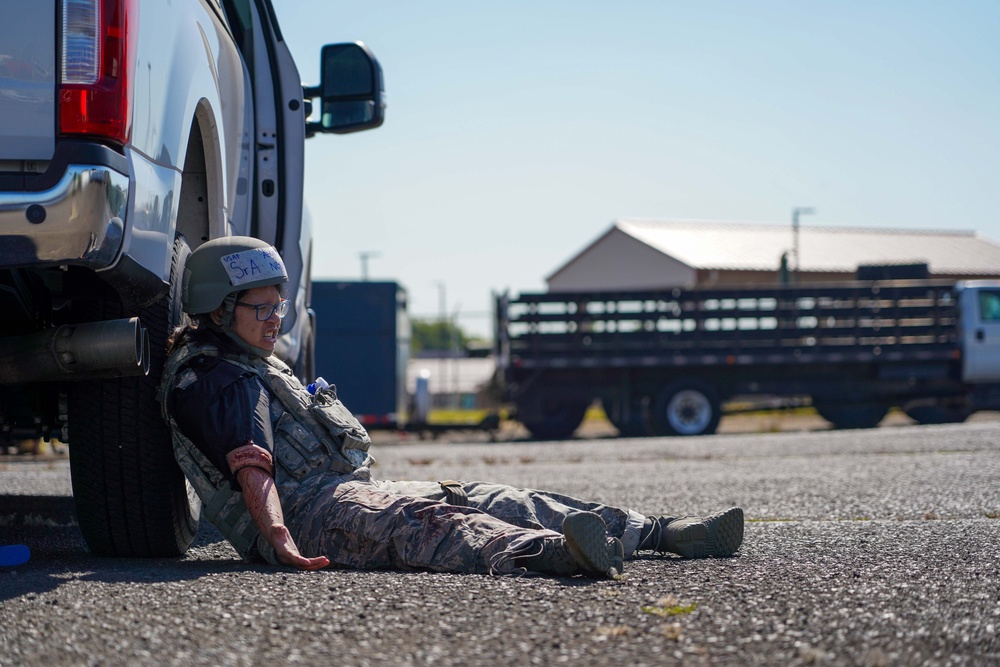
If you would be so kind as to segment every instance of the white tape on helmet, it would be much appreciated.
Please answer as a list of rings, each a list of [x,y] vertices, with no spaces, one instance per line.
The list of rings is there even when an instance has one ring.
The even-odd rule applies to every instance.
[[[237,287],[249,283],[274,279],[282,281],[287,280],[287,273],[284,265],[277,251],[273,248],[255,248],[224,256],[220,259],[233,287]]]

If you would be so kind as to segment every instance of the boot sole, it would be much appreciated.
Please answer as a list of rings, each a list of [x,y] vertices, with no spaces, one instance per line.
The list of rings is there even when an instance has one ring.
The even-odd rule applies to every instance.
[[[582,569],[589,573],[612,578],[621,574],[623,570],[624,551],[620,540],[608,537],[605,523],[597,514],[586,512],[581,512],[568,515],[563,523],[563,532],[568,550]]]
[[[744,532],[744,514],[741,508],[735,507],[705,519],[705,521],[685,527],[675,540],[678,553],[686,558],[723,557],[732,556],[742,544]]]

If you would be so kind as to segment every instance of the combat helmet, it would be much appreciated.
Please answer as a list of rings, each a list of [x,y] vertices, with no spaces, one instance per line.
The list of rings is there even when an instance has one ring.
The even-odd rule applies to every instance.
[[[259,239],[243,236],[230,236],[208,241],[193,251],[186,261],[182,281],[182,310],[191,315],[207,315],[222,306],[221,320],[218,327],[241,347],[258,356],[268,356],[270,351],[249,345],[233,332],[231,326],[236,297],[239,292],[260,287],[275,286],[288,282],[287,271],[279,254],[273,246]],[[202,319],[210,326],[214,324],[207,317]]]

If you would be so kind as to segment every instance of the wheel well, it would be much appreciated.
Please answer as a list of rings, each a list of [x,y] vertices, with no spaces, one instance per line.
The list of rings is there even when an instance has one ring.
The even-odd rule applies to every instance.
[[[183,170],[177,218],[177,232],[184,235],[193,249],[210,238],[210,206],[209,181],[206,166],[206,156],[204,142],[199,122],[195,121],[192,125],[188,140]]]
[[[206,132],[204,127],[211,127],[206,110],[199,107],[192,122],[184,158],[184,167],[181,173],[181,190],[177,213],[177,232],[184,235],[193,250],[206,241],[219,235],[225,226],[225,219],[213,220],[213,211],[220,214],[214,217],[224,217],[222,195],[218,190],[220,183],[218,175],[221,165],[218,147],[213,139],[215,135],[210,131]]]

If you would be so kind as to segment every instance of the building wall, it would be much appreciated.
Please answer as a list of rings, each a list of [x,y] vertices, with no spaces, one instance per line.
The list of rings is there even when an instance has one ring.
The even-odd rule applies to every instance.
[[[780,281],[778,271],[724,270],[698,269],[697,274],[697,287],[707,288],[726,286],[778,285]],[[856,280],[856,272],[801,272],[797,277],[797,284],[840,282]],[[953,274],[932,274],[929,279],[937,281],[985,279],[996,279],[1000,276],[989,274],[957,275]]]
[[[779,271],[727,270],[699,269],[697,273],[697,286],[707,288],[719,286],[776,285],[780,282]],[[854,280],[855,276],[854,272],[803,272],[797,276],[798,283],[835,282]]]
[[[617,229],[613,230],[588,248],[567,265],[547,279],[548,291],[574,291],[652,289],[695,285],[696,273],[694,269],[654,249]]]

